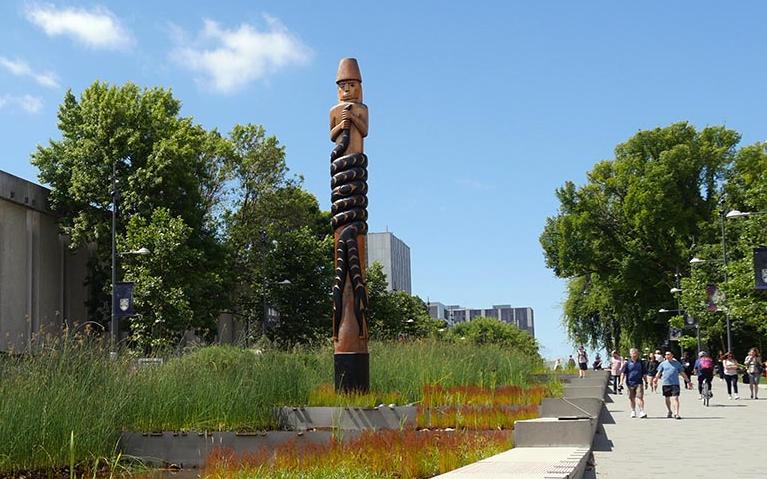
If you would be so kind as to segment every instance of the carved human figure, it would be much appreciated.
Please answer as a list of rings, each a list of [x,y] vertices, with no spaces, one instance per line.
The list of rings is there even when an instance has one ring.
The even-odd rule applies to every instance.
[[[331,156],[332,215],[335,243],[335,257],[336,275],[333,292],[333,335],[336,360],[337,386],[339,366],[346,374],[353,374],[345,369],[356,370],[356,360],[363,361],[367,370],[367,342],[368,336],[367,313],[367,294],[365,284],[365,235],[367,231],[367,158],[364,154],[364,140],[368,132],[368,108],[362,102],[361,74],[356,59],[346,58],[340,62],[337,76],[338,96],[339,103],[330,109],[330,138],[336,145]],[[352,356],[364,354],[364,358]]]

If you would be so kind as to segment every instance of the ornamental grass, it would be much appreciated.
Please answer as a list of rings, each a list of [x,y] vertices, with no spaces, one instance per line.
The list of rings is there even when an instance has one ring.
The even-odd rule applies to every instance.
[[[270,479],[327,478],[364,479],[415,479],[426,478],[452,470],[507,450],[512,446],[510,431],[400,431],[364,432],[354,439],[346,441],[334,440],[324,445],[300,445],[296,442],[290,442],[275,449],[264,449],[253,454],[237,455],[225,450],[215,452],[209,459],[202,477],[212,479],[247,479],[251,478]]]
[[[121,431],[195,430],[200,431],[249,431],[276,428],[275,407],[314,405],[363,405],[419,403],[424,398],[424,385],[436,385],[446,388],[475,385],[489,387],[513,385],[526,386],[528,374],[540,364],[536,360],[501,347],[453,344],[432,340],[405,342],[370,342],[372,395],[339,399],[320,387],[333,377],[333,357],[330,345],[314,348],[300,348],[292,351],[270,350],[258,351],[226,346],[203,347],[184,354],[167,356],[162,365],[141,369],[136,366],[136,355],[122,350],[116,360],[110,359],[109,350],[100,342],[66,339],[58,342],[36,345],[34,355],[0,356],[0,478],[25,471],[59,470],[72,464],[87,471],[95,464],[113,463],[119,453],[116,448]]]

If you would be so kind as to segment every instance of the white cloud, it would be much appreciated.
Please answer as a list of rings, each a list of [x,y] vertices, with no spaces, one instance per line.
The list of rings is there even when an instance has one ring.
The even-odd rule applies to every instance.
[[[183,34],[176,30],[173,35],[178,46],[172,51],[172,56],[179,64],[200,74],[204,83],[211,86],[215,91],[229,93],[240,89],[253,81],[259,80],[287,66],[305,64],[311,56],[311,50],[306,46],[278,20],[272,17],[265,16],[267,27],[263,32],[250,24],[244,23],[237,28],[229,30],[220,26],[217,22],[206,19],[197,40],[192,42],[186,41]]]
[[[21,60],[13,60],[0,56],[0,66],[4,68],[14,75],[24,77],[28,77],[34,79],[39,85],[51,88],[58,88],[59,86],[58,80],[54,74],[50,72],[35,72],[28,64]]]
[[[110,11],[103,7],[96,7],[91,10],[72,8],[64,8],[58,9],[52,4],[30,6],[25,13],[28,20],[42,29],[49,36],[56,36],[63,35],[72,37],[90,47],[101,49],[126,49],[134,43],[131,35],[122,25],[119,19]]]
[[[39,97],[28,95],[17,96],[9,95],[0,95],[0,109],[1,109],[7,106],[16,106],[29,113],[37,113],[43,108],[43,100]]]

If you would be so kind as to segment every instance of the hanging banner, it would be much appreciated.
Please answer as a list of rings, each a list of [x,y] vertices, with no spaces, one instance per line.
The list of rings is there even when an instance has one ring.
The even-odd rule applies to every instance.
[[[753,260],[755,272],[755,289],[760,290],[767,290],[767,248],[755,248],[753,252],[754,256],[754,260]]]
[[[115,286],[115,299],[114,310],[116,317],[126,317],[135,315],[133,304],[133,292],[134,282],[118,282]]]
[[[678,341],[682,336],[682,330],[674,328],[670,328],[669,331],[669,340],[672,341]]]
[[[707,293],[707,310],[710,312],[719,312],[719,304],[721,304],[722,296],[716,284],[709,284],[706,289]]]

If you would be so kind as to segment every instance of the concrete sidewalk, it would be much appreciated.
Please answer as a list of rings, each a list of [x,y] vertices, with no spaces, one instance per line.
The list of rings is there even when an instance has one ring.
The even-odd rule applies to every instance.
[[[746,479],[767,479],[767,455],[763,449],[767,439],[767,386],[760,384],[760,400],[750,400],[748,385],[738,384],[741,400],[728,400],[725,382],[715,377],[713,384],[714,396],[709,407],[704,407],[698,398],[696,377],[693,379],[695,390],[682,390],[680,420],[667,419],[664,399],[660,393],[645,392],[647,419],[630,418],[630,406],[626,395],[611,395],[614,401],[606,405],[615,421],[607,421],[596,435],[594,446],[595,469],[586,472],[585,479],[650,479],[666,477],[678,479],[696,478],[707,479],[731,478]]]

